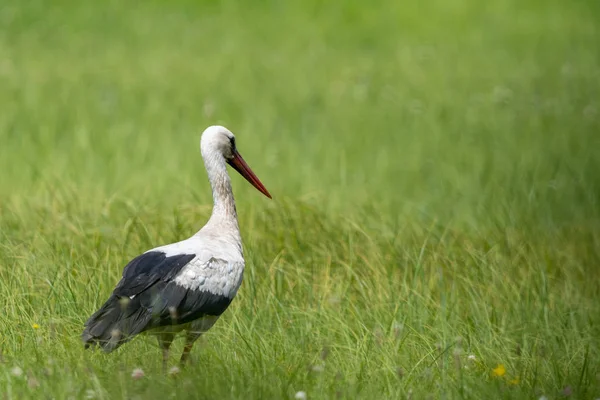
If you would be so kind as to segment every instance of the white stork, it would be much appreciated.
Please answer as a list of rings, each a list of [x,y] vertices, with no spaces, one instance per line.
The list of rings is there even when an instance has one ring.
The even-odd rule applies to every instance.
[[[212,190],[214,204],[211,216],[206,225],[190,238],[182,241],[154,248],[131,260],[124,268],[122,278],[105,304],[87,320],[82,336],[85,347],[97,345],[107,352],[111,352],[138,334],[148,331],[156,335],[163,354],[163,370],[167,366],[169,348],[176,334],[182,330],[186,330],[186,340],[180,363],[185,364],[195,341],[212,326],[229,305],[240,287],[245,266],[234,198],[226,164],[230,165],[264,195],[271,198],[270,194],[237,151],[234,134],[223,126],[211,126],[202,133],[200,144],[201,152]]]

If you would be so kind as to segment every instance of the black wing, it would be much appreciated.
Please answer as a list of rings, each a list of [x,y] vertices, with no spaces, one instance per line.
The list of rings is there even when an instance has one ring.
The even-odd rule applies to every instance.
[[[113,293],[121,297],[125,296],[129,297],[138,295],[155,284],[159,281],[167,282],[173,279],[185,265],[195,258],[196,254],[180,254],[167,257],[164,252],[156,251],[152,251],[143,254],[137,257],[127,264],[123,271],[123,275],[121,280],[116,287]]]
[[[125,267],[122,278],[107,301],[86,323],[82,338],[87,347],[92,344],[99,344],[105,351],[110,352],[137,334],[156,327],[183,324],[194,320],[205,315],[221,315],[231,303],[231,298],[199,290],[188,290],[172,281],[182,268],[195,258],[195,254],[180,254],[167,257],[165,253],[158,251],[151,251],[143,254],[135,258]]]

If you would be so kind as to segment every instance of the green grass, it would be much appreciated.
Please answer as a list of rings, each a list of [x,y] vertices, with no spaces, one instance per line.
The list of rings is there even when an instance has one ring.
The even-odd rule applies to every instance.
[[[600,12],[596,1],[497,1],[453,0],[346,2],[297,1],[279,2],[190,1],[98,2],[5,0],[0,11],[0,398],[112,399],[197,398],[287,399],[304,390],[309,398],[422,399],[566,398],[592,399],[600,397]],[[233,177],[247,262],[244,284],[232,306],[194,349],[195,364],[175,378],[161,375],[159,350],[152,337],[141,337],[109,355],[83,350],[79,338],[84,320],[106,299],[128,260],[151,247],[188,237],[203,225],[210,212],[211,198],[198,147],[200,131],[218,122],[236,132],[239,149],[275,198],[269,202],[238,176]],[[137,381],[131,378],[133,368],[142,368],[147,376]],[[504,377],[491,376],[499,363],[507,369]]]

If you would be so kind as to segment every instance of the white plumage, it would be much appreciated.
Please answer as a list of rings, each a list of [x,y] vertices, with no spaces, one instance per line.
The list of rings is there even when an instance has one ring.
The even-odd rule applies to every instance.
[[[244,270],[244,261],[239,262],[222,260],[212,258],[207,262],[199,258],[195,258],[186,265],[173,281],[187,290],[205,290],[213,294],[225,296],[229,298],[233,298],[241,284]]]

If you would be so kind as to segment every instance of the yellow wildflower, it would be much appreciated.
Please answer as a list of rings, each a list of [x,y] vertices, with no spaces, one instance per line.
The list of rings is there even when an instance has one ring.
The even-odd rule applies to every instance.
[[[506,370],[503,364],[498,364],[498,366],[492,370],[492,372],[493,376],[500,377],[504,376],[506,372]]]
[[[33,323],[32,326],[33,329],[39,329],[40,327],[40,325],[36,323]]]
[[[519,377],[515,377],[515,378],[508,381],[509,384],[512,385],[517,385],[521,382],[520,381]]]

